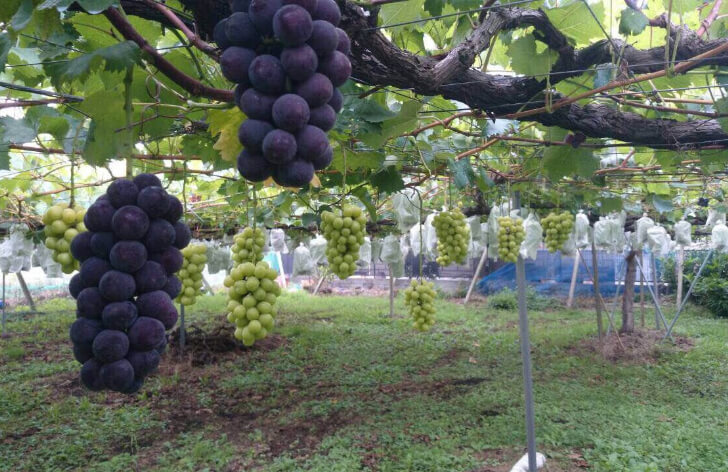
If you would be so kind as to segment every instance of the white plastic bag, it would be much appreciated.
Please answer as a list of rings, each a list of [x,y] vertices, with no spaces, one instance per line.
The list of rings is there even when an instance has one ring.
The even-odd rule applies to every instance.
[[[634,242],[637,245],[633,247],[636,249],[641,249],[647,242],[647,231],[655,225],[654,220],[648,217],[646,213],[642,217],[637,220],[635,224],[635,231],[636,235],[634,241]]]
[[[360,247],[358,260],[356,262],[357,266],[361,268],[369,268],[372,258],[372,244],[370,238],[366,236],[363,243]]]
[[[270,230],[269,239],[271,251],[278,252],[282,254],[286,254],[289,252],[288,247],[285,240],[285,234],[283,230],[279,228],[275,228]]]
[[[576,253],[576,245],[574,236],[574,232],[572,231],[569,236],[560,249],[561,255],[564,256],[574,256]]]
[[[590,242],[589,237],[590,231],[589,218],[580,210],[578,214],[575,217],[574,227],[573,231],[574,243],[576,248],[583,249],[589,246]]]
[[[492,208],[487,221],[487,239],[489,243],[489,251],[488,258],[496,260],[498,253],[498,233],[499,227],[498,222],[498,218],[509,214],[508,212],[507,205],[501,204],[502,205],[497,205]]]
[[[0,244],[0,271],[7,273],[16,273],[25,270],[29,270],[31,265],[31,260],[34,246],[32,241],[24,237],[28,230],[28,226],[24,224],[19,225],[12,225],[9,229],[9,237]]]
[[[686,246],[692,244],[691,231],[692,225],[684,219],[674,225],[675,239],[676,244],[682,246]]]
[[[404,258],[402,252],[402,243],[399,237],[395,235],[387,235],[382,242],[382,247],[380,256],[380,260],[388,265],[392,271],[393,277],[401,277],[404,273]]]
[[[469,231],[468,258],[479,258],[485,246],[483,242],[483,234],[481,229],[480,216],[472,216],[465,219],[468,226]]]
[[[210,274],[214,274],[228,269],[231,263],[230,251],[230,247],[223,247],[217,242],[205,242],[207,249],[206,253],[207,257],[207,269]]]
[[[709,209],[707,219],[704,227],[708,230],[718,224],[726,225],[726,214],[717,210]]]
[[[525,454],[512,468],[510,472],[529,472],[528,454]],[[546,463],[546,458],[544,454],[536,452],[536,466],[538,470],[544,467]]]
[[[719,252],[724,253],[728,252],[728,226],[722,223],[718,223],[713,226],[711,237],[711,246]]]
[[[311,275],[314,271],[315,265],[311,257],[309,249],[308,250],[302,242],[294,251],[293,260],[292,276],[307,275]]]
[[[661,257],[667,256],[670,252],[672,248],[672,242],[665,228],[659,225],[655,225],[647,230],[647,244],[650,250]]]
[[[427,259],[431,261],[437,259],[437,240],[436,229],[434,228],[433,221],[436,215],[433,213],[427,216],[425,220],[423,238],[424,236],[424,254]]]
[[[393,209],[397,220],[398,226],[401,232],[407,232],[414,225],[420,221],[420,215],[421,201],[418,192],[412,188],[407,188],[396,194],[392,198]]]
[[[619,218],[605,217],[601,217],[594,225],[593,236],[595,245],[599,248],[614,251],[618,251],[624,246],[624,235],[622,226]]]
[[[537,259],[538,252],[542,239],[543,229],[539,222],[535,212],[531,212],[523,222],[525,236],[519,250],[520,254],[524,259],[529,258],[533,260]]]
[[[41,267],[47,278],[59,278],[63,277],[62,266],[54,261],[52,258],[52,251],[43,244],[39,244],[35,248],[33,255],[33,265]]]
[[[415,256],[419,256],[421,249],[421,245],[425,245],[425,234],[426,232],[424,224],[416,224],[410,229],[408,234],[411,248]]]
[[[328,265],[328,262],[326,258],[327,241],[322,235],[318,235],[313,239],[312,239],[309,245],[309,253],[311,258],[314,265]]]

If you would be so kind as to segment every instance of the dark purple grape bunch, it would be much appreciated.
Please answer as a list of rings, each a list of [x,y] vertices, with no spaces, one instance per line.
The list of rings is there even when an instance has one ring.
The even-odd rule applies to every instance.
[[[167,343],[167,331],[176,325],[178,314],[173,301],[183,286],[174,274],[182,268],[183,258],[180,250],[188,245],[191,238],[190,228],[182,221],[183,207],[179,200],[164,190],[159,179],[151,174],[140,174],[132,180],[118,179],[110,184],[106,193],[98,198],[87,210],[83,221],[88,231],[78,235],[71,243],[71,254],[81,263],[80,270],[70,281],[68,289],[77,302],[77,318],[70,328],[74,356],[81,365],[81,381],[89,389],[95,391],[106,389],[132,394],[139,390],[145,377],[157,368]]]
[[[234,0],[232,15],[216,25],[213,37],[223,52],[220,59],[222,73],[228,79],[238,84],[235,90],[236,104],[248,116],[239,129],[238,137],[244,148],[237,160],[238,170],[246,180],[259,182],[271,177],[281,186],[302,187],[309,183],[315,171],[326,168],[334,157],[326,133],[334,127],[337,114],[342,108],[343,96],[337,88],[347,81],[351,73],[349,37],[338,25],[342,16],[335,0]]]

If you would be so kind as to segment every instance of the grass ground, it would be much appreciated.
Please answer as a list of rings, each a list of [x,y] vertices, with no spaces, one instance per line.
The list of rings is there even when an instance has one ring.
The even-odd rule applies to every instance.
[[[139,396],[85,392],[79,385],[66,334],[73,319],[72,300],[55,300],[40,307],[48,313],[9,322],[10,337],[0,339],[0,470],[6,471],[300,471],[340,472],[363,471],[507,471],[524,451],[522,384],[516,313],[439,301],[436,327],[428,334],[413,333],[405,316],[386,317],[387,298],[287,295],[282,298],[276,335],[255,349],[226,351],[219,339],[207,338],[205,347],[198,333],[191,332],[189,356],[183,359],[168,351],[158,374],[149,379]],[[688,351],[662,348],[637,362],[609,362],[589,350],[584,340],[595,335],[592,311],[564,310],[531,313],[538,449],[548,455],[549,471],[728,471],[728,323],[692,308],[680,321],[678,332],[691,338],[696,346]],[[222,318],[224,296],[202,297],[188,315],[189,322],[208,330]],[[397,313],[404,312],[401,297],[397,302]]]

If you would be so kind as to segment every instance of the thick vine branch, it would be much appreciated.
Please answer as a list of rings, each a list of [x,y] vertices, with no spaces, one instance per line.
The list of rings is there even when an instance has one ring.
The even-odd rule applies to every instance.
[[[112,24],[122,35],[125,39],[133,41],[148,55],[154,65],[169,78],[193,96],[200,96],[222,101],[233,101],[233,91],[212,88],[203,84],[199,81],[185,74],[177,68],[160,54],[146,40],[116,8],[111,7],[104,11],[104,14]]]

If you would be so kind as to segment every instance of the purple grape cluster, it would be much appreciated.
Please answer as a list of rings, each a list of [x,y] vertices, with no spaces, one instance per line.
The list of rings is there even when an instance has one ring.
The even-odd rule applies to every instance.
[[[189,244],[191,233],[189,227],[182,221],[183,207],[179,200],[164,190],[159,179],[153,174],[139,174],[132,180],[118,179],[111,183],[106,192],[89,207],[84,217],[84,224],[88,230],[74,238],[71,244],[71,253],[81,264],[79,272],[72,277],[68,289],[77,302],[77,318],[69,329],[74,356],[81,365],[81,381],[89,389],[95,391],[106,389],[133,394],[140,389],[146,376],[157,368],[167,343],[166,332],[176,324],[178,313],[172,300],[179,294],[182,284],[174,274],[181,269],[183,261],[181,250]]]
[[[315,170],[325,169],[332,162],[333,152],[326,134],[334,126],[337,114],[342,108],[343,96],[337,88],[347,81],[351,73],[349,37],[338,25],[342,16],[334,0],[237,0],[233,2],[233,14],[216,25],[213,38],[223,51],[220,60],[222,73],[227,79],[238,84],[235,90],[236,103],[248,117],[239,129],[238,137],[244,148],[237,160],[238,170],[245,179],[256,183],[271,177],[281,186],[302,187],[311,181]]]

